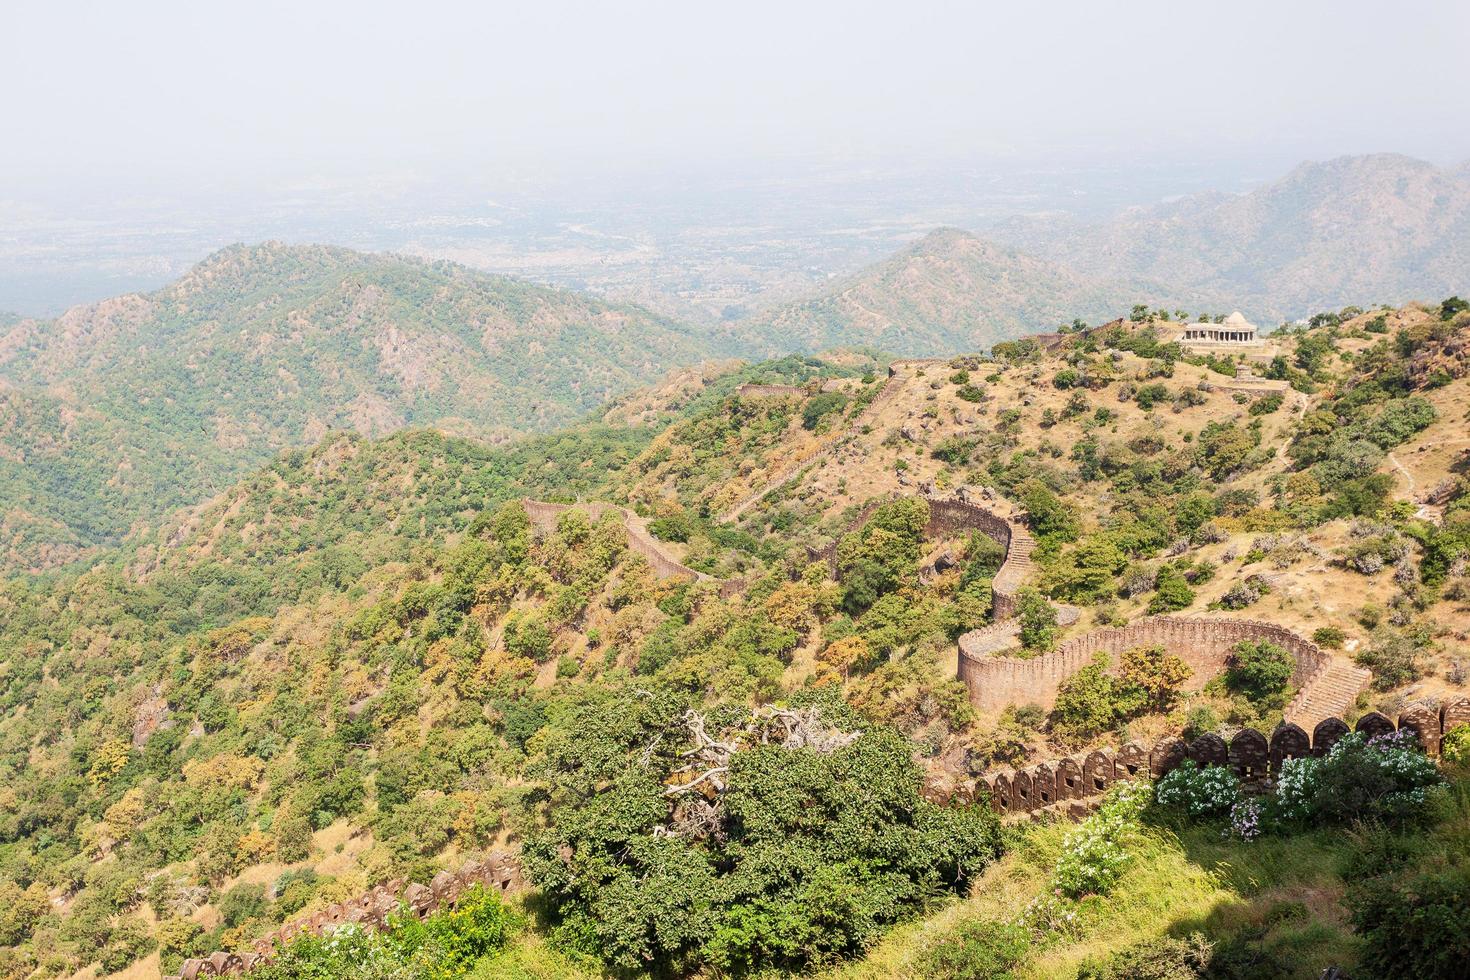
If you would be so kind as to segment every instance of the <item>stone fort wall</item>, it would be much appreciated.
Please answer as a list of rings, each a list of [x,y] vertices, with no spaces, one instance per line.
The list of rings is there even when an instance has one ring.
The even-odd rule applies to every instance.
[[[968,688],[972,702],[981,709],[998,709],[1010,704],[1036,703],[1049,710],[1054,705],[1059,685],[1103,651],[1113,657],[1135,647],[1159,645],[1187,662],[1193,673],[1185,689],[1196,690],[1224,670],[1231,649],[1241,641],[1268,640],[1285,648],[1297,663],[1290,683],[1303,690],[1329,665],[1330,657],[1315,644],[1282,626],[1259,620],[1195,617],[1154,616],[1120,628],[1098,629],[1063,642],[1054,651],[1029,659],[993,656],[997,650],[986,630],[961,637],[959,648],[959,675]]]
[[[560,515],[568,510],[579,510],[595,523],[608,514],[615,515],[624,525],[627,535],[628,549],[646,557],[657,577],[689,577],[706,581],[710,577],[682,564],[667,551],[627,509],[616,505],[598,502],[571,504],[552,503],[525,499],[522,503],[533,526],[540,534],[554,533]]]
[[[1043,813],[1075,813],[1086,810],[1086,801],[1101,797],[1117,780],[1158,779],[1189,758],[1201,766],[1227,766],[1250,788],[1261,789],[1278,776],[1286,759],[1323,756],[1351,728],[1339,718],[1328,718],[1318,723],[1310,734],[1295,724],[1283,723],[1268,737],[1257,729],[1241,729],[1228,740],[1215,733],[1202,735],[1190,744],[1178,738],[1165,738],[1151,745],[1133,741],[1116,749],[1102,748],[1017,769],[1002,770],[975,778],[932,779],[925,787],[925,797],[944,806],[985,802],[1004,816],[1028,817]],[[1355,728],[1370,737],[1412,729],[1422,750],[1437,757],[1443,734],[1458,725],[1470,724],[1470,698],[1462,697],[1434,708],[1419,703],[1403,710],[1397,724],[1377,711],[1359,718]]]
[[[778,384],[743,383],[734,390],[738,397],[780,397],[806,394],[806,389],[798,386]]]
[[[818,450],[787,466],[765,480],[762,486],[720,514],[720,521],[727,523],[733,522],[772,491],[794,479],[809,466],[831,455],[844,437],[858,433],[871,419],[880,407],[895,396],[900,386],[902,371],[906,369],[948,364],[950,359],[912,359],[890,362],[888,375],[877,393],[844,430],[828,441]]]

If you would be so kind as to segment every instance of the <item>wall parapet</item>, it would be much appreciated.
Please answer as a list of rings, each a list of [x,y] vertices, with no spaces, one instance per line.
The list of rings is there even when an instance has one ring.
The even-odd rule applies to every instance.
[[[994,649],[971,639],[975,634],[962,635],[959,646],[959,675],[968,688],[972,703],[982,709],[997,709],[1013,703],[1036,703],[1047,709],[1053,706],[1061,683],[1089,663],[1100,652],[1114,657],[1131,648],[1159,645],[1184,660],[1194,672],[1185,688],[1196,690],[1224,670],[1231,650],[1239,642],[1268,640],[1288,650],[1295,662],[1291,683],[1302,691],[1322,675],[1332,658],[1311,641],[1282,626],[1258,619],[1163,616],[1149,617],[1122,627],[1094,630],[1062,642],[1054,651],[1029,659],[993,656]]]
[[[1289,759],[1324,756],[1338,740],[1354,729],[1371,737],[1404,730],[1414,731],[1419,747],[1431,756],[1438,756],[1443,733],[1460,724],[1470,724],[1470,698],[1462,697],[1434,708],[1419,703],[1403,709],[1397,723],[1377,711],[1362,716],[1353,728],[1337,717],[1319,721],[1310,733],[1290,722],[1282,722],[1269,737],[1254,728],[1239,729],[1229,740],[1210,732],[1189,743],[1171,736],[1149,745],[1133,740],[1117,748],[1100,748],[1016,769],[1005,769],[966,779],[930,779],[923,792],[930,801],[943,805],[967,805],[983,801],[1004,816],[1029,817],[1045,813],[1071,813],[1085,809],[1087,801],[1102,797],[1113,783],[1124,780],[1161,778],[1188,758],[1201,766],[1227,766],[1247,787],[1269,788]]]
[[[217,951],[207,956],[183,960],[179,975],[164,980],[195,980],[199,977],[239,975],[272,961],[282,947],[301,936],[322,936],[350,923],[368,929],[384,928],[389,916],[400,910],[421,919],[442,908],[455,906],[476,884],[492,892],[509,893],[524,888],[518,860],[507,852],[493,852],[483,861],[471,861],[456,872],[441,871],[428,885],[392,880],[346,902],[334,904],[318,912],[292,920],[255,942],[250,952]]]

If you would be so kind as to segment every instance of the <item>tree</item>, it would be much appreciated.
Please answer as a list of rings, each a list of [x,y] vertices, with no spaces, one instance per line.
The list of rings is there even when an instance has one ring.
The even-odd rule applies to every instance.
[[[846,408],[848,397],[840,392],[826,392],[808,398],[802,409],[802,426],[809,431],[815,430],[825,417],[834,413],[839,413]]]
[[[1233,648],[1224,677],[1227,689],[1243,696],[1258,707],[1263,709],[1278,708],[1284,706],[1295,662],[1290,653],[1282,647],[1266,639],[1258,642],[1242,641]]]
[[[312,828],[309,818],[284,809],[279,813],[273,828],[275,837],[277,856],[282,862],[290,864],[305,860],[310,856],[313,843]]]
[[[1195,595],[1182,571],[1174,565],[1167,565],[1160,569],[1156,582],[1156,591],[1148,606],[1148,613],[1153,614],[1166,613],[1186,608],[1194,601]]]
[[[28,937],[35,926],[50,909],[50,903],[45,887],[39,883],[34,883],[24,889],[15,883],[7,880],[0,880],[0,946],[12,947],[20,945]]]
[[[1231,423],[1210,422],[1202,431],[1197,442],[1201,466],[1216,480],[1223,480],[1245,467],[1255,447],[1255,442],[1250,434]]]
[[[870,657],[870,649],[868,644],[862,637],[854,635],[843,638],[827,645],[817,655],[817,659],[831,666],[846,676],[854,665],[865,662]]]
[[[1178,693],[1178,689],[1192,674],[1191,668],[1179,657],[1169,653],[1160,645],[1139,647],[1125,651],[1120,658],[1120,676],[1123,681],[1136,687],[1143,691],[1151,711],[1162,712],[1169,710]]]
[[[1017,613],[1020,623],[1020,641],[1025,649],[1045,652],[1054,648],[1059,630],[1056,610],[1038,590],[1028,587],[1020,590],[1017,599]]]
[[[1116,577],[1127,564],[1127,556],[1112,533],[1102,532],[1088,535],[1064,553],[1051,572],[1053,594],[1059,593],[1072,600],[1091,601],[1104,597],[1112,591]]]
[[[764,708],[718,731],[698,712],[685,713],[683,724],[666,717],[663,698],[619,695],[579,717],[548,749],[555,759],[576,760],[573,769],[537,767],[550,777],[550,826],[525,841],[525,869],[558,913],[560,937],[622,970],[646,970],[652,963],[676,975],[712,970],[741,976],[767,971],[802,972],[863,950],[890,924],[922,907],[937,892],[963,889],[999,851],[999,821],[983,807],[942,808],[921,799],[922,778],[908,741],[890,728],[850,728],[857,720],[840,702],[784,709],[786,719],[801,719],[799,744],[759,720],[777,715]]]
[[[1107,673],[1109,659],[1106,653],[1099,653],[1092,662],[1079,670],[1061,684],[1050,718],[1053,734],[1063,742],[1082,743],[1115,728],[1140,708],[1143,697],[1141,690],[1120,682]]]
[[[881,505],[862,527],[841,539],[837,553],[838,576],[843,586],[843,607],[853,613],[859,612],[916,574],[921,548],[923,531],[928,521],[928,502],[918,498],[905,498]]]
[[[1079,522],[1074,510],[1062,501],[1055,493],[1039,482],[1032,482],[1022,495],[1022,502],[1027,512],[1030,525],[1038,538],[1071,541],[1076,539],[1079,529]]]

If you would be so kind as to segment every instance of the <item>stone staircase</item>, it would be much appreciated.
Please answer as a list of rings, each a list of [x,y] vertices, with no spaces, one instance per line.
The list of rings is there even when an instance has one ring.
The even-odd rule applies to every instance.
[[[1335,657],[1301,689],[1285,711],[1285,720],[1294,723],[1310,734],[1318,723],[1328,718],[1344,717],[1373,677],[1371,672]]]

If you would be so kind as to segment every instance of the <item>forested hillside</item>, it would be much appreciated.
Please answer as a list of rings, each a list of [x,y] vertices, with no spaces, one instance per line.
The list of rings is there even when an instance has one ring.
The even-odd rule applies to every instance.
[[[504,447],[420,430],[373,439],[338,434],[278,456],[205,505],[177,512],[80,569],[6,581],[0,605],[0,973],[16,977],[177,968],[185,956],[242,948],[291,919],[395,878],[423,881],[493,847],[518,853],[531,892],[503,907],[497,897],[375,940],[303,941],[261,977],[338,975],[349,949],[401,977],[834,975],[972,977],[1147,976],[1140,962],[1166,976],[1313,977],[1327,964],[1429,977],[1470,943],[1449,912],[1467,896],[1465,783],[1452,737],[1441,770],[1404,742],[1357,739],[1261,801],[1212,770],[1121,789],[1084,823],[1004,824],[985,799],[935,802],[925,788],[1132,739],[1274,726],[1293,694],[1289,655],[1274,643],[1244,643],[1220,677],[1195,685],[1168,651],[1142,648],[1069,677],[1055,703],[979,711],[955,670],[958,637],[991,624],[1004,548],[989,536],[932,523],[932,507],[961,488],[1033,535],[1012,658],[1038,657],[1068,636],[1162,612],[1276,619],[1373,676],[1348,716],[1464,694],[1470,510],[1460,444],[1470,404],[1470,312],[1456,299],[1432,307],[1337,311],[1281,338],[1260,379],[1239,381],[1232,362],[1187,356],[1156,313],[1067,334],[1053,350],[1027,340],[952,359],[875,366],[787,358],[628,399],[633,427],[598,422]],[[626,504],[669,555],[703,575],[672,574],[635,548],[621,512],[526,510],[520,497]],[[1431,941],[1393,924],[1421,909],[1446,918]],[[732,522],[730,503],[769,489]],[[1075,626],[1057,621],[1062,602],[1079,610]],[[1343,833],[1365,818],[1382,830]]]
[[[564,426],[673,367],[721,352],[724,341],[640,309],[439,264],[324,247],[270,244],[221,250],[170,287],[71,310],[55,321],[11,321],[0,334],[0,509],[6,516],[0,556],[9,568],[52,566],[119,539],[135,521],[210,497],[285,447],[308,444],[337,429],[377,436],[408,426],[427,426],[492,440]]]

